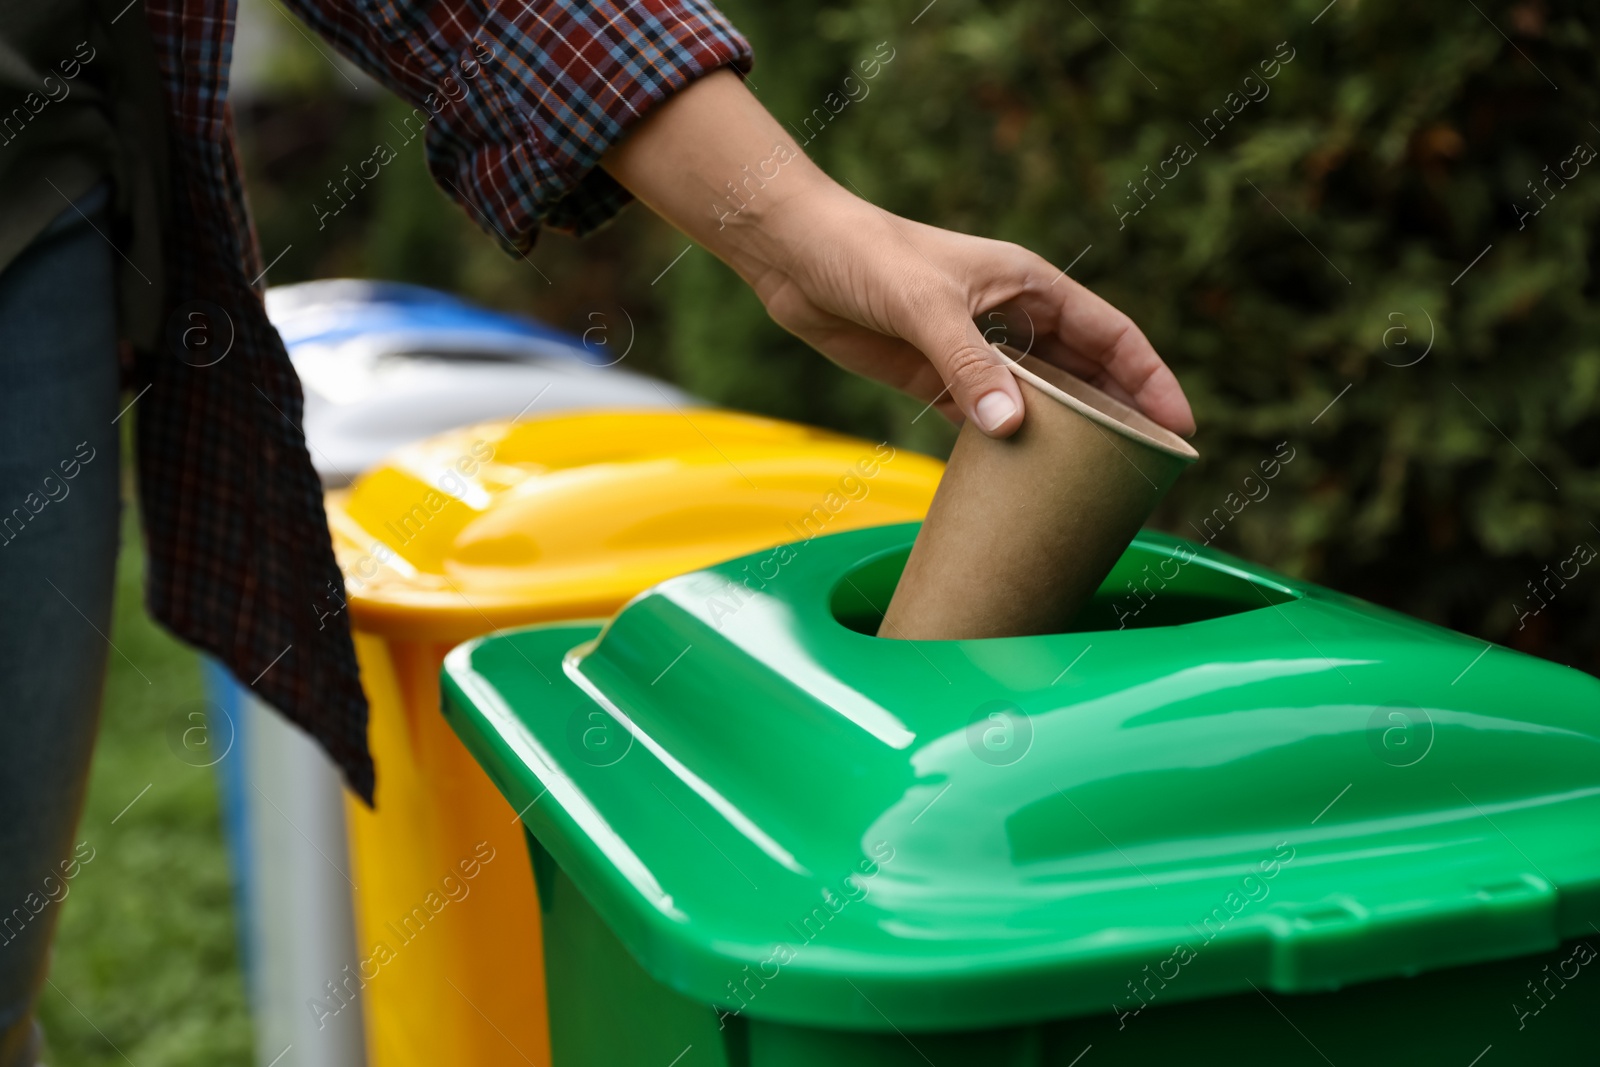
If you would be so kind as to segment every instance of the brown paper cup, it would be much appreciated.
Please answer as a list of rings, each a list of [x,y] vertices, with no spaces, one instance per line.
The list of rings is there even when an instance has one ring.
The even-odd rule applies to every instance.
[[[879,630],[879,637],[921,640],[968,639],[1062,632],[1093,594],[1171,484],[1199,455],[1187,442],[1134,409],[1052,364],[1001,346],[1020,384],[1026,410],[1022,428],[1008,440],[989,439],[969,420],[961,430],[948,465]]]

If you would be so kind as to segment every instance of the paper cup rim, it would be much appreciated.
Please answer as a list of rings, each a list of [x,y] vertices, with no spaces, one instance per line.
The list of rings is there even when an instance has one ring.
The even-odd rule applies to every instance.
[[[1141,412],[1067,371],[1038,357],[995,345],[1014,375],[1098,425],[1132,441],[1189,463],[1198,461],[1199,453],[1182,437],[1160,425]],[[1038,374],[1034,367],[1044,368],[1051,376],[1062,379],[1061,385]]]

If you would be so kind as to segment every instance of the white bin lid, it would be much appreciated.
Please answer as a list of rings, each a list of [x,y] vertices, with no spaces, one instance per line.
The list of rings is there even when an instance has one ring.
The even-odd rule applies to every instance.
[[[594,360],[613,351],[613,343],[587,350],[579,340],[532,321],[490,311],[433,290],[393,283],[340,279],[273,288],[266,293],[267,312],[283,338],[305,392],[304,428],[313,465],[327,488],[343,487],[398,447],[450,429],[494,419],[574,409],[688,407],[700,402],[669,384],[613,366],[598,366]]]

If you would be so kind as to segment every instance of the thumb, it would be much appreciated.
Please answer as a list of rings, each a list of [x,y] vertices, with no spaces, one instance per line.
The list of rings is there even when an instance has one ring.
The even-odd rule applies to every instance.
[[[967,418],[972,419],[985,435],[996,438],[1010,437],[1021,425],[1025,414],[1021,391],[1005,357],[983,337],[975,322],[961,310],[931,317],[926,326],[915,331],[917,336],[907,338],[929,359],[943,380],[956,404]]]

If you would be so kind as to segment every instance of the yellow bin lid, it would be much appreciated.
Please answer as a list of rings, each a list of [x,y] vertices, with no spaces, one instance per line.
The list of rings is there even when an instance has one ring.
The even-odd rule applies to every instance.
[[[469,427],[407,446],[347,489],[327,495],[328,516],[355,629],[392,638],[456,643],[506,626],[609,615],[641,590],[672,576],[768,547],[849,529],[919,519],[926,513],[943,466],[929,457],[792,423],[716,410],[572,413]]]

